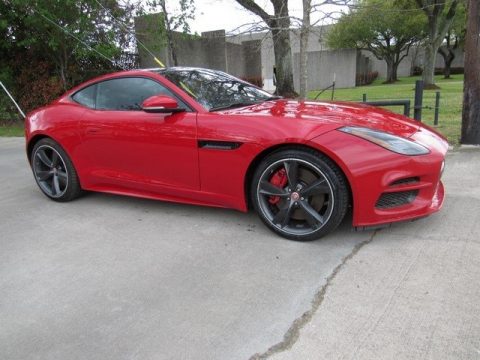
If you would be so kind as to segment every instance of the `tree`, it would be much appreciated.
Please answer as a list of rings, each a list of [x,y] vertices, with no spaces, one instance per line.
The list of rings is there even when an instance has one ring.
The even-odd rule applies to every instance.
[[[290,41],[290,20],[288,6],[288,0],[270,0],[273,6],[274,12],[273,16],[269,14],[253,0],[235,0],[243,7],[261,18],[267,25],[272,35],[274,50],[276,73],[276,93],[283,96],[292,97],[296,95],[293,82],[292,57]]]
[[[462,119],[462,124],[461,143],[466,144],[473,144],[480,145],[480,44],[479,40],[480,18],[480,5],[478,0],[469,0],[468,5],[468,15],[465,46],[465,69],[464,92]]]
[[[7,5],[14,22],[17,26],[10,35],[10,39],[18,51],[25,51],[41,55],[47,60],[53,63],[65,89],[69,88],[74,82],[74,78],[69,69],[81,62],[88,66],[92,65],[92,62],[99,64],[104,68],[116,68],[115,63],[122,53],[121,49],[128,40],[125,30],[117,26],[111,16],[120,17],[127,15],[126,11],[118,5],[116,1],[108,1],[108,8],[95,0],[88,0],[80,2],[73,0],[58,1],[38,0],[33,2],[24,0],[10,0]]]
[[[194,0],[181,0],[177,1],[178,7],[177,11],[169,11],[166,0],[152,0],[147,3],[152,10],[159,6],[163,14],[168,48],[170,56],[174,65],[178,67],[178,58],[174,36],[174,32],[180,30],[183,34],[188,34],[190,31],[189,21],[195,19],[195,5]]]
[[[308,64],[308,43],[310,31],[311,24],[310,19],[310,14],[312,10],[312,0],[303,0],[303,13],[302,22],[300,30],[300,67],[299,96],[301,99],[305,99],[307,94]]]
[[[62,1],[42,0],[29,1],[25,0],[0,1],[0,35],[2,39],[0,47],[0,77],[7,82],[11,91],[26,111],[39,106],[44,105],[72,86],[96,75],[135,65],[134,58],[128,51],[133,48],[133,34],[129,33],[128,27],[135,5],[124,0],[121,7],[117,0],[85,0],[81,1],[67,0]],[[127,24],[121,27],[116,21]],[[1,105],[0,112],[6,108]]]
[[[424,12],[427,17],[427,37],[424,43],[425,49],[425,60],[423,72],[423,79],[425,88],[436,88],[434,80],[434,75],[436,59],[436,55],[454,19],[459,0],[416,0],[417,6]]]
[[[454,19],[450,29],[448,30],[444,40],[443,44],[439,47],[438,52],[442,57],[444,61],[444,78],[450,78],[451,70],[451,66],[455,58],[455,50],[459,48],[464,42],[466,27],[466,13],[465,4],[462,0],[458,5]]]
[[[357,7],[351,12],[342,16],[329,33],[327,40],[329,46],[333,48],[355,48],[370,51],[377,59],[386,61],[387,66],[387,83],[396,82],[398,65],[407,56],[412,45],[416,44],[423,36],[424,20],[420,11],[416,9],[411,1],[385,0],[365,0],[358,3]]]

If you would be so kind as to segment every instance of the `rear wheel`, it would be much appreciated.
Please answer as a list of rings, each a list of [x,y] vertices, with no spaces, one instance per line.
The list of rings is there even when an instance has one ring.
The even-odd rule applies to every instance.
[[[342,221],[347,211],[349,191],[344,175],[330,159],[315,151],[291,149],[273,153],[260,163],[255,172],[251,188],[251,198],[255,209],[264,223],[276,233],[286,238],[301,241],[315,240],[334,230]]]
[[[68,156],[58,143],[48,138],[44,138],[37,142],[32,150],[31,159],[31,164],[35,180],[41,190],[46,196],[55,201],[64,202],[72,200],[78,197],[81,193],[80,185],[76,171],[71,161]]]

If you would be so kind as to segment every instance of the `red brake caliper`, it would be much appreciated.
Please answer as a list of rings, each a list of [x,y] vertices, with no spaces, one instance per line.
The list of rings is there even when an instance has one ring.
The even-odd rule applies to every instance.
[[[270,183],[280,188],[284,188],[288,181],[288,180],[285,169],[283,168],[274,173],[271,178]],[[271,196],[268,201],[273,205],[275,205],[280,201],[280,197],[278,196]]]

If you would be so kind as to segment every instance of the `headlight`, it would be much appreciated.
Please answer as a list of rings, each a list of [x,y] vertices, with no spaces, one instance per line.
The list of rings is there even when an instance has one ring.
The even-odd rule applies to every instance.
[[[337,130],[362,138],[394,152],[405,155],[421,155],[428,154],[430,151],[426,147],[407,139],[380,131],[370,129],[361,127],[352,127],[347,126]]]

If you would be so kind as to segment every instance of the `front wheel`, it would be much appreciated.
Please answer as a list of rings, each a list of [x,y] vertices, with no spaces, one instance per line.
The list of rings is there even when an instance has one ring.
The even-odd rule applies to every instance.
[[[40,189],[46,196],[55,201],[64,202],[72,200],[78,197],[82,192],[76,171],[71,161],[66,153],[58,143],[48,138],[44,138],[37,142],[33,148],[31,155],[31,165],[34,177]]]
[[[251,189],[252,204],[263,222],[274,232],[286,238],[299,241],[308,241],[317,239],[334,230],[342,221],[347,211],[349,195],[349,190],[344,175],[332,161],[323,155],[313,150],[294,149],[280,151],[270,155],[261,162],[254,173]]]

